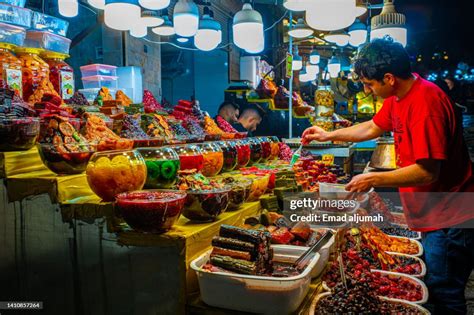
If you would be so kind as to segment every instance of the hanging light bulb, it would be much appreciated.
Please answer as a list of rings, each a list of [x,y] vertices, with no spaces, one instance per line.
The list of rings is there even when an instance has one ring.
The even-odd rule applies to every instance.
[[[252,54],[257,54],[263,51],[264,49],[264,39],[263,39],[259,42],[261,43],[260,45],[253,48],[245,49],[246,52]]]
[[[213,19],[213,12],[206,6],[204,9],[204,13],[202,18],[199,24],[199,28],[195,36],[194,41],[195,46],[199,49],[205,51],[209,51],[215,49],[222,41],[222,31],[220,23]]]
[[[315,50],[311,50],[313,51],[310,54],[310,63],[314,65],[316,65],[320,63],[320,57],[319,53]]]
[[[233,19],[233,38],[235,45],[242,49],[247,50],[254,51],[260,48],[263,50],[264,42],[264,31],[262,17],[259,12],[253,9],[249,3],[244,3],[242,10],[236,13]]]
[[[356,6],[355,0],[313,0],[306,10],[306,22],[313,29],[325,31],[333,31],[342,29],[348,27],[354,22],[356,15]]]
[[[164,15],[163,18],[164,21],[162,25],[158,26],[159,27],[152,28],[152,32],[153,32],[158,35],[163,36],[170,36],[175,34],[175,31],[172,23],[167,15]]]
[[[88,4],[95,8],[100,10],[104,10],[105,6],[105,0],[87,0]]]
[[[284,0],[283,5],[285,8],[291,11],[299,12],[300,11],[305,11],[309,4],[310,4],[311,0]]]
[[[298,52],[298,48],[296,47],[294,55],[293,54],[292,67],[293,71],[298,71],[302,69],[303,65],[302,57],[300,56]]]
[[[331,78],[336,78],[338,77],[341,70],[341,64],[338,58],[334,56],[329,60],[328,65],[328,71],[330,75]]]
[[[122,2],[125,0],[106,0],[106,3],[104,11],[104,21],[107,26],[113,29],[124,31],[129,30],[134,26],[141,16],[141,10],[137,0],[127,0],[127,2]]]
[[[368,34],[366,25],[360,21],[361,20],[357,18],[354,24],[349,28],[349,32],[348,33],[350,37],[349,42],[351,46],[357,47],[366,42],[367,38],[367,34]]]
[[[185,43],[189,42],[189,38],[187,37],[178,37],[176,40],[181,43]]]
[[[303,18],[299,18],[297,24],[287,32],[289,35],[295,38],[304,38],[308,37],[313,34],[314,31],[306,25]]]
[[[381,14],[372,18],[371,23],[371,31],[370,36],[371,40],[380,38],[384,38],[386,36],[390,36],[394,41],[400,43],[404,48],[407,44],[407,30],[405,25],[406,21],[405,15],[396,12],[394,4],[394,0],[384,0],[384,5]]]
[[[159,10],[167,8],[170,4],[170,0],[139,0],[139,4],[144,8],[152,10]]]
[[[357,0],[356,3],[356,17],[359,17],[366,13],[368,9],[367,5],[365,1],[366,0]]]
[[[307,73],[307,72],[306,68],[303,68],[299,73],[299,81],[302,82],[307,82],[311,81],[311,75]]]
[[[164,23],[164,19],[155,11],[150,10],[146,10],[142,12],[140,22],[148,27],[155,27],[159,26]]]
[[[79,4],[78,5],[78,0],[58,0],[58,6],[59,12],[62,16],[67,17],[73,17],[77,16],[78,12],[78,8]]]
[[[147,27],[144,21],[140,21],[134,25],[133,26],[130,30],[130,35],[137,38],[141,38],[146,36],[147,34]]]
[[[318,74],[319,74],[320,70],[319,66],[318,65],[314,65],[310,63],[309,62],[306,66],[306,69],[307,73],[308,73],[315,76],[315,79]]]
[[[325,39],[329,42],[334,43],[338,46],[344,47],[344,46],[348,45],[350,37],[344,30],[339,30],[341,31],[334,31],[325,36]]]
[[[191,37],[195,35],[198,29],[199,23],[199,11],[197,5],[191,0],[179,0],[176,4],[174,8],[173,15],[173,22],[176,34],[183,37]]]

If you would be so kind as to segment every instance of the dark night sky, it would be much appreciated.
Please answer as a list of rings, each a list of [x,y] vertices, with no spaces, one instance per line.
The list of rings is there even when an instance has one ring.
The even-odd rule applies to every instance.
[[[431,58],[433,53],[447,51],[449,58],[448,64],[453,65],[461,61],[469,62],[472,67],[474,63],[474,0],[395,0],[397,11],[406,15],[408,27],[409,45],[409,51],[413,54],[420,52],[423,56],[423,60],[426,64]]]

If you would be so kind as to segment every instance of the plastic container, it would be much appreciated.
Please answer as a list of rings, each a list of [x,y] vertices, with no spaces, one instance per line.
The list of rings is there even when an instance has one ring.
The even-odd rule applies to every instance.
[[[69,54],[70,44],[71,44],[71,40],[63,36],[58,35],[45,31],[27,31],[25,45],[29,47],[40,48],[51,51],[65,54]]]
[[[421,272],[418,274],[413,274],[408,276],[410,276],[418,278],[423,278],[426,274],[427,268],[426,270],[426,265],[423,260],[418,257],[410,255],[398,253],[389,253],[389,255],[397,257],[406,257],[411,258],[417,261],[421,266]],[[404,273],[399,272],[395,272],[405,275],[409,275]],[[385,270],[381,270],[373,269],[375,271],[383,271]]]
[[[117,68],[116,66],[101,64],[91,64],[89,65],[81,66],[80,68],[82,77],[99,76],[111,76],[116,77],[117,75]]]
[[[20,96],[23,96],[22,89],[22,63],[12,52],[15,46],[8,44],[0,43],[0,64],[1,78],[7,85],[11,89]]]
[[[0,44],[10,44],[18,46],[22,46],[24,43],[26,35],[26,31],[24,28],[16,26],[3,23],[0,23],[0,34],[1,42]]]
[[[392,299],[384,297],[378,297],[382,300],[388,301],[394,303],[399,303],[413,308],[417,310],[423,314],[429,315],[430,313],[428,310],[421,306],[417,304],[411,302],[400,300]],[[308,314],[316,314],[316,309],[318,304],[321,300],[327,296],[331,295],[331,292],[325,292],[316,296],[311,305]]]
[[[88,102],[93,103],[96,97],[97,97],[98,93],[100,90],[100,88],[94,88],[90,89],[79,89],[78,91],[82,93],[84,95]],[[116,89],[109,89],[110,96],[111,94],[115,99]]]
[[[50,80],[54,87],[56,91],[60,96],[63,100],[70,99],[74,94],[74,72],[72,67],[64,61],[69,56],[65,54],[56,53],[52,52],[43,52],[41,56],[45,62],[49,65],[50,70],[49,75]]]
[[[101,76],[100,75],[96,76],[82,77],[82,82],[85,90],[86,89],[93,89],[105,87],[109,89],[117,89],[117,77],[115,76]]]
[[[308,292],[311,281],[311,273],[320,258],[319,254],[315,254],[306,267],[300,275],[286,278],[281,278],[266,276],[255,276],[221,272],[208,272],[201,267],[209,261],[210,250],[193,261],[190,266],[196,272],[199,284],[201,297],[206,304],[216,307],[239,311],[273,315],[284,314],[289,314],[295,311],[303,301]],[[297,248],[291,249],[285,249],[281,251],[275,248],[274,255],[274,261],[294,262],[293,258],[301,254],[303,250]]]
[[[28,118],[8,119],[0,119],[0,151],[18,151],[27,150],[33,147],[35,144],[40,132],[40,120],[37,118],[26,117]]]
[[[32,11],[28,9],[18,6],[8,4],[1,2],[0,5],[0,22],[22,27],[26,28],[30,28],[31,24],[32,16]]]
[[[31,11],[33,12],[32,17],[31,28],[35,30],[42,31],[46,31],[58,35],[62,36],[66,36],[69,24],[69,22],[59,18],[41,13],[36,11]],[[22,0],[17,0],[20,1]]]
[[[34,48],[17,48],[15,51],[17,58],[21,61],[22,65],[23,100],[28,101],[30,97],[36,90],[39,86],[42,80],[49,77],[49,65],[43,60],[40,57],[41,50]]]
[[[141,67],[133,66],[127,67],[121,67],[117,68],[116,72],[118,77],[118,88],[123,90],[127,90],[127,94],[133,101],[133,103],[142,103],[143,99],[143,82],[142,71]],[[112,73],[106,75],[114,76],[114,74]]]
[[[333,251],[335,244],[335,233],[331,238],[318,252],[320,256],[319,260],[311,272],[311,278],[317,278],[324,270],[329,260],[330,253]],[[291,250],[295,251],[297,250],[301,251],[301,254],[310,248],[305,246],[285,245],[272,245],[275,251]],[[316,232],[316,229],[311,229],[315,232]],[[298,258],[299,256],[295,257]]]

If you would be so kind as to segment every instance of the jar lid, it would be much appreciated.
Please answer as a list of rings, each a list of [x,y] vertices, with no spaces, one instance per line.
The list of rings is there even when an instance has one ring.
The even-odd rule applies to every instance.
[[[15,49],[16,54],[17,53],[25,53],[36,54],[38,55],[44,50],[39,48],[23,47],[19,47]]]
[[[14,50],[17,46],[13,44],[7,43],[2,42],[1,44],[0,42],[0,49]]]
[[[67,54],[66,54],[49,51],[44,51],[41,53],[41,57],[48,59],[59,59],[63,60],[68,58],[71,56]]]

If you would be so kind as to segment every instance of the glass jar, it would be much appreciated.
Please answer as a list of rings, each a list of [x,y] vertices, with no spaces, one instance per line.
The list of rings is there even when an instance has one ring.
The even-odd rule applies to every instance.
[[[232,171],[236,168],[238,160],[237,157],[237,151],[236,147],[232,146],[232,143],[229,141],[219,141],[221,142],[217,142],[217,143],[220,147],[223,153],[224,161],[223,167],[222,170],[228,172]]]
[[[330,86],[319,86],[317,91],[315,93],[316,112],[318,117],[331,117],[334,113],[334,92],[332,91]]]
[[[180,162],[178,154],[171,148],[165,147],[161,148],[141,148],[137,149],[142,156],[144,158],[147,170],[147,178],[145,184],[145,188],[150,189],[169,189],[177,182],[177,175],[180,168]]]
[[[15,51],[18,58],[22,64],[23,99],[27,102],[29,98],[39,86],[41,82],[44,78],[49,78],[49,65],[39,57],[40,49],[30,48],[17,48]]]
[[[247,140],[249,145],[250,145],[250,161],[249,165],[255,164],[260,162],[262,158],[262,148],[261,144],[257,139],[251,138]]]
[[[271,160],[279,159],[278,158],[280,150],[280,142],[278,138],[279,137],[273,136],[268,138],[270,139],[271,152],[270,159]]]
[[[331,118],[321,117],[319,118],[317,118],[313,123],[314,126],[317,126],[321,128],[326,131],[333,131],[334,127],[334,124]]]
[[[271,142],[269,138],[267,137],[260,137],[256,139],[259,141],[260,141],[262,148],[262,157],[261,162],[265,162],[269,160],[271,156]]]
[[[49,66],[49,78],[54,87],[54,88],[63,100],[70,99],[74,94],[74,72],[72,67],[64,61],[69,55],[52,52],[45,52],[40,55]]]
[[[105,201],[113,201],[116,195],[120,193],[142,189],[145,183],[147,173],[145,161],[141,155],[135,150],[129,150],[125,151],[105,151],[95,153],[91,158],[86,169],[87,180],[89,185],[93,192]]]
[[[235,146],[237,150],[238,163],[236,168],[238,169],[246,167],[249,164],[250,160],[250,145],[245,141],[235,141]]]
[[[180,170],[191,170],[193,169],[200,173],[204,166],[204,158],[202,153],[200,149],[197,145],[190,144],[188,145],[183,145],[171,146],[175,150],[179,157],[180,163]]]
[[[224,163],[224,157],[223,152],[217,144],[211,142],[207,142],[199,145],[200,148],[203,154],[204,164],[202,171],[203,176],[211,177],[217,175],[222,170]]]
[[[16,46],[4,43],[0,43],[0,65],[1,75],[0,79],[11,89],[21,97],[23,96],[22,89],[22,63],[12,52]]]

